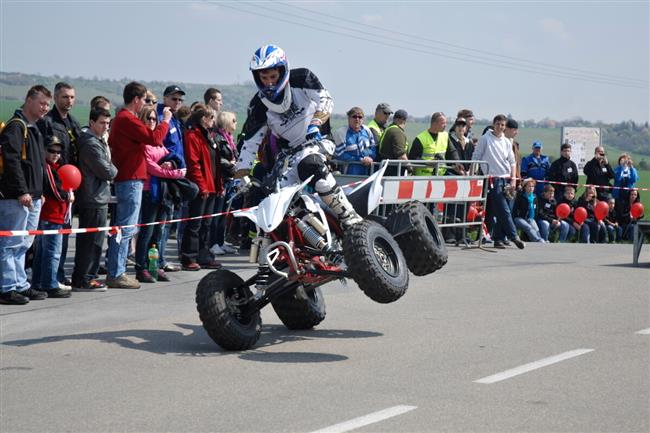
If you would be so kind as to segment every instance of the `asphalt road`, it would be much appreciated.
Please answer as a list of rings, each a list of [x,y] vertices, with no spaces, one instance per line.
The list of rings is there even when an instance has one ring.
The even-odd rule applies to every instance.
[[[451,248],[448,266],[428,277],[411,277],[410,289],[400,301],[385,306],[371,301],[352,282],[346,287],[334,282],[323,288],[329,315],[314,331],[286,331],[270,307],[263,311],[263,335],[255,349],[244,352],[223,352],[203,331],[193,302],[196,283],[208,271],[171,273],[172,282],[145,285],[141,290],[110,290],[104,293],[74,293],[72,298],[34,301],[25,306],[0,306],[0,432],[302,432],[327,431],[384,432],[650,432],[650,251],[642,250],[640,267],[632,267],[632,245],[529,244],[523,252],[513,248],[494,253]],[[254,272],[244,257],[227,257],[223,263],[247,276]]]

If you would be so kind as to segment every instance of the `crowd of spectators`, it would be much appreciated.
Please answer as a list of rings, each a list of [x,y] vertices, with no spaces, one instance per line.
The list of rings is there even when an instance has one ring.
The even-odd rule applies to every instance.
[[[0,181],[0,230],[58,229],[71,227],[72,215],[77,215],[79,228],[113,226],[123,227],[106,238],[104,230],[77,234],[73,273],[68,279],[64,265],[68,247],[67,234],[36,237],[30,283],[26,270],[26,253],[32,246],[33,236],[0,237],[0,303],[19,304],[48,297],[69,297],[72,291],[105,291],[109,288],[136,289],[142,284],[170,280],[168,272],[221,268],[218,256],[236,253],[247,244],[249,227],[235,225],[227,215],[189,220],[184,223],[135,226],[159,221],[224,213],[236,188],[235,165],[239,154],[234,135],[238,125],[235,113],[222,111],[223,96],[217,88],[206,89],[203,100],[186,105],[184,89],[174,84],[164,89],[161,103],[153,92],[135,81],[124,87],[122,104],[111,114],[111,102],[103,96],[93,97],[87,126],[83,127],[69,112],[75,104],[76,90],[69,83],[57,83],[53,94],[42,85],[29,88],[24,104],[2,130],[2,177]],[[368,175],[373,164],[387,158],[401,163],[388,168],[386,175],[461,176],[480,173],[490,176],[485,212],[486,240],[503,249],[511,242],[523,250],[525,241],[540,242],[577,240],[592,243],[630,239],[631,206],[640,199],[635,186],[639,176],[629,155],[622,154],[615,169],[610,166],[603,146],[596,148],[594,158],[583,167],[589,185],[576,201],[576,187],[579,169],[571,159],[571,145],[561,144],[561,157],[551,163],[539,141],[532,142],[532,153],[521,158],[517,121],[502,115],[495,116],[492,124],[479,137],[473,132],[474,114],[470,109],[460,110],[452,121],[442,112],[432,113],[429,127],[409,141],[405,129],[409,116],[404,109],[393,111],[388,103],[379,103],[368,125],[362,107],[351,107],[347,112],[347,124],[332,132],[338,169],[345,174]],[[56,170],[65,163],[77,166],[83,177],[76,193],[64,189]],[[176,238],[179,266],[167,260],[170,251],[168,239]],[[605,200],[610,208],[605,219],[594,216],[598,200]],[[267,170],[274,161],[262,152],[255,170]],[[568,216],[559,218],[555,209],[564,202],[571,208]],[[582,221],[573,214],[581,206],[588,212]],[[154,247],[159,251],[152,268],[149,252]],[[461,206],[449,203],[446,209],[457,214]],[[135,267],[135,279],[126,274],[129,264]],[[475,171],[473,161],[488,162]],[[267,149],[274,146],[273,137],[269,137]],[[105,283],[98,277],[103,272],[107,273]]]

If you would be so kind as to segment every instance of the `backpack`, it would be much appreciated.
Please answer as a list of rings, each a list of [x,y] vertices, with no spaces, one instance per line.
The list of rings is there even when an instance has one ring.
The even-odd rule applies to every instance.
[[[0,130],[0,136],[5,132],[8,125],[13,122],[18,122],[22,126],[23,134],[23,141],[21,155],[21,160],[27,160],[27,150],[28,132],[28,128],[26,122],[18,117],[14,117],[4,124]],[[4,173],[4,157],[1,144],[0,145],[0,180]]]

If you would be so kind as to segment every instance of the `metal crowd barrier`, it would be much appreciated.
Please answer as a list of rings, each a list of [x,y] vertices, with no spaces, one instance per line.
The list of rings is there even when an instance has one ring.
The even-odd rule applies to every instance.
[[[471,219],[470,208],[479,212],[486,208],[487,186],[487,176],[479,173],[479,167],[488,167],[486,161],[458,161],[436,160],[431,161],[413,160],[389,160],[388,175],[384,175],[382,183],[383,187],[382,205],[373,213],[386,216],[394,206],[414,200],[424,203],[434,215],[446,238],[454,238],[457,243],[467,240],[467,230],[477,229],[479,246],[483,236],[483,219],[478,213]],[[367,175],[345,174],[350,166],[363,164],[356,162],[333,160],[339,170],[334,173],[338,184],[343,185],[362,180],[379,168],[380,163],[374,163],[370,166],[363,166],[369,171]],[[459,164],[469,165],[468,174],[460,176],[456,175],[441,175],[419,176],[410,174],[414,168],[431,167],[434,173],[438,173],[439,168],[447,168],[447,172]],[[483,173],[488,171],[484,168]]]

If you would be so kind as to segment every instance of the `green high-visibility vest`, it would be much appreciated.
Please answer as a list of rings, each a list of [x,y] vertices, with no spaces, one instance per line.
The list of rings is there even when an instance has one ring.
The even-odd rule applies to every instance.
[[[367,125],[370,129],[375,131],[376,132],[380,142],[384,132],[383,128],[373,119]]]
[[[448,132],[443,131],[437,133],[437,137],[435,141],[431,134],[427,129],[415,137],[419,140],[423,147],[423,153],[421,159],[424,160],[434,160],[436,154],[445,154],[448,146],[449,138]],[[414,169],[414,174],[418,176],[429,176],[433,175],[433,167],[419,167]],[[446,167],[438,167],[437,175],[444,175],[446,171]],[[409,145],[409,152],[413,144]]]

